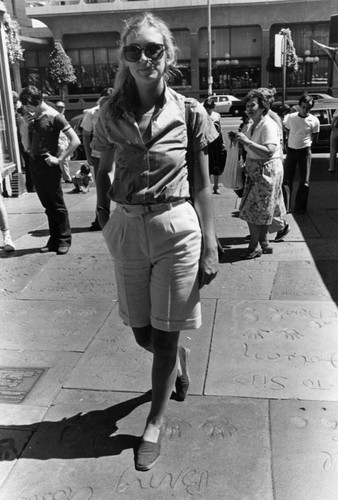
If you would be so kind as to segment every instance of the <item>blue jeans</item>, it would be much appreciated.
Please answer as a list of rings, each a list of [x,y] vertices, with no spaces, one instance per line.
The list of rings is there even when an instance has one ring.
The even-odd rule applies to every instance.
[[[309,184],[311,168],[311,162],[312,156],[310,147],[299,149],[295,149],[288,147],[287,150],[287,155],[285,163],[283,186],[283,190],[284,200],[287,212],[291,211],[292,190],[297,164],[299,168],[299,184],[295,199],[295,203],[294,212],[303,213],[306,211],[309,191]]]

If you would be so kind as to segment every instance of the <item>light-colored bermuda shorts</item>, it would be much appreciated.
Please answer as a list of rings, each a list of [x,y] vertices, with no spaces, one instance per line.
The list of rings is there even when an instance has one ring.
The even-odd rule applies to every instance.
[[[103,230],[103,234],[114,261],[120,315],[125,324],[135,328],[151,325],[155,328],[164,331],[176,331],[199,328],[201,324],[201,310],[199,293],[198,274],[201,245],[201,232],[196,212],[189,202],[183,200],[178,202],[152,205],[127,205],[117,204],[115,209]]]

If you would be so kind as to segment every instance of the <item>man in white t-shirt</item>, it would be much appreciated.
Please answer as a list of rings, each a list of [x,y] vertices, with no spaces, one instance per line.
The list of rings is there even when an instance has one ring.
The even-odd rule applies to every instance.
[[[317,139],[320,128],[320,123],[317,117],[311,114],[310,111],[314,104],[313,98],[307,94],[303,94],[299,100],[299,111],[287,115],[285,122],[285,128],[287,140],[288,141],[283,184],[284,199],[287,211],[291,211],[292,187],[297,165],[299,168],[299,184],[295,199],[294,213],[305,213],[307,207],[311,166],[311,145]]]
[[[99,165],[100,157],[100,152],[99,152],[92,148],[92,139],[95,127],[99,116],[100,106],[105,98],[112,94],[113,90],[112,88],[106,88],[101,92],[99,100],[97,101],[97,105],[85,111],[81,124],[83,131],[83,143],[85,151],[88,164],[94,168],[94,179],[96,180]],[[96,216],[89,229],[91,231],[102,230]]]

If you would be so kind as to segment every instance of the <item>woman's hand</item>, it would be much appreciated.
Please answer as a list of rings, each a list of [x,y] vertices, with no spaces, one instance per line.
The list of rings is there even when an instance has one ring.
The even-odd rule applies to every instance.
[[[202,250],[202,254],[200,259],[199,276],[199,287],[201,288],[205,285],[209,285],[216,276],[218,272],[218,255],[217,246],[214,248],[206,250]]]
[[[252,143],[246,135],[242,132],[238,132],[237,137],[238,140],[245,146],[247,146]]]

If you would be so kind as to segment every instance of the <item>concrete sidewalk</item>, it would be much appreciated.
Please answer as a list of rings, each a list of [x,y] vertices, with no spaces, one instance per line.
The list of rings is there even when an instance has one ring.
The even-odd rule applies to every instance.
[[[0,254],[0,500],[187,500],[338,500],[338,185],[335,177],[327,173],[327,165],[319,161],[314,164],[308,214],[287,217],[292,229],[284,243],[273,243],[274,253],[252,261],[244,261],[239,258],[246,245],[247,225],[237,217],[238,200],[232,191],[222,188],[222,194],[213,196],[217,233],[225,249],[217,279],[202,291],[204,322],[200,330],[182,332],[180,342],[191,349],[190,370],[192,379],[188,399],[182,403],[171,399],[163,431],[161,459],[149,473],[136,472],[133,465],[134,448],[142,432],[149,405],[151,356],[137,347],[129,330],[118,317],[112,260],[107,251],[101,232],[88,232],[95,208],[95,187],[87,194],[71,194],[72,185],[63,184],[73,232],[73,246],[66,256],[39,253],[47,238],[46,218],[35,193],[5,200],[17,249],[14,254]]]

